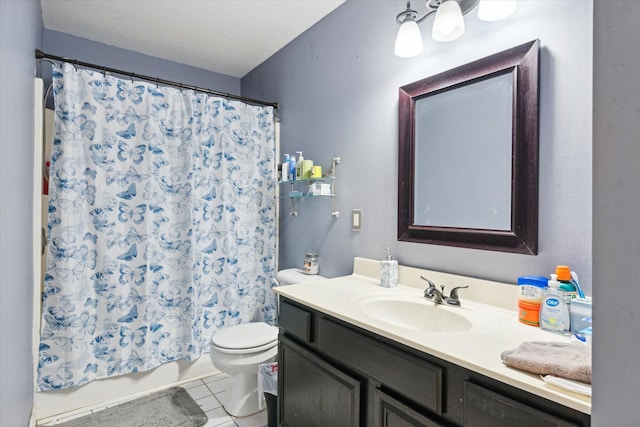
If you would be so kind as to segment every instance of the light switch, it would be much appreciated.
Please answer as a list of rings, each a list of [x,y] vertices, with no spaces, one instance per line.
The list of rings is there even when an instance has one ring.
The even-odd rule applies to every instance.
[[[362,210],[360,209],[353,209],[352,212],[352,230],[355,231],[361,231],[362,219]]]

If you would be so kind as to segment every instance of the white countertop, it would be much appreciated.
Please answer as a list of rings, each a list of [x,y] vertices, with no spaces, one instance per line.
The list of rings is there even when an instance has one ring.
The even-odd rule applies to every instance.
[[[380,286],[378,261],[355,258],[353,275],[302,284],[273,288],[276,293],[339,319],[418,350],[435,356],[476,372],[587,414],[591,414],[591,397],[567,391],[546,383],[537,375],[511,368],[502,363],[500,356],[503,351],[514,349],[526,341],[554,341],[569,342],[569,337],[553,334],[519,322],[517,312],[517,286],[401,266],[398,280],[401,284],[396,288],[384,288]],[[469,289],[459,290],[462,307],[438,306],[437,310],[450,311],[470,321],[471,328],[461,332],[430,332],[392,324],[362,311],[362,302],[388,298],[424,302],[423,291],[427,286],[425,282],[419,279],[419,275],[423,275],[433,281],[436,285],[445,284],[448,292],[452,286],[469,285]],[[489,305],[485,300],[491,300],[491,294],[495,297],[497,305]]]

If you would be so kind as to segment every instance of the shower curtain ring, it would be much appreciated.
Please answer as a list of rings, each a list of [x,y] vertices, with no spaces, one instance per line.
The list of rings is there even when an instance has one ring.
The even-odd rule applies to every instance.
[[[55,66],[58,66],[58,64],[54,61],[48,58],[39,58],[39,60],[40,62],[45,61],[43,62],[48,62]]]

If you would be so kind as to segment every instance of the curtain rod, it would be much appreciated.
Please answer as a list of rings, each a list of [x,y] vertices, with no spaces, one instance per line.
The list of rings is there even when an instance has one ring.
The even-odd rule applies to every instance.
[[[75,66],[79,66],[93,69],[108,73],[118,74],[165,85],[177,87],[181,89],[188,89],[204,93],[246,102],[246,103],[272,107],[278,110],[278,103],[273,103],[264,101],[216,91],[210,89],[202,88],[191,85],[171,81],[139,74],[102,66],[64,57],[47,54],[36,48],[34,56],[38,59],[46,59],[69,63]]]

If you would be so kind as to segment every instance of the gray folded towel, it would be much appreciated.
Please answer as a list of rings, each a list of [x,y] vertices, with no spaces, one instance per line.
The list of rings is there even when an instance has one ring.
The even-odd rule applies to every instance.
[[[590,384],[592,376],[591,347],[582,343],[538,342],[525,342],[513,350],[505,351],[501,354],[501,358],[506,365],[529,372],[544,375],[549,374]]]

